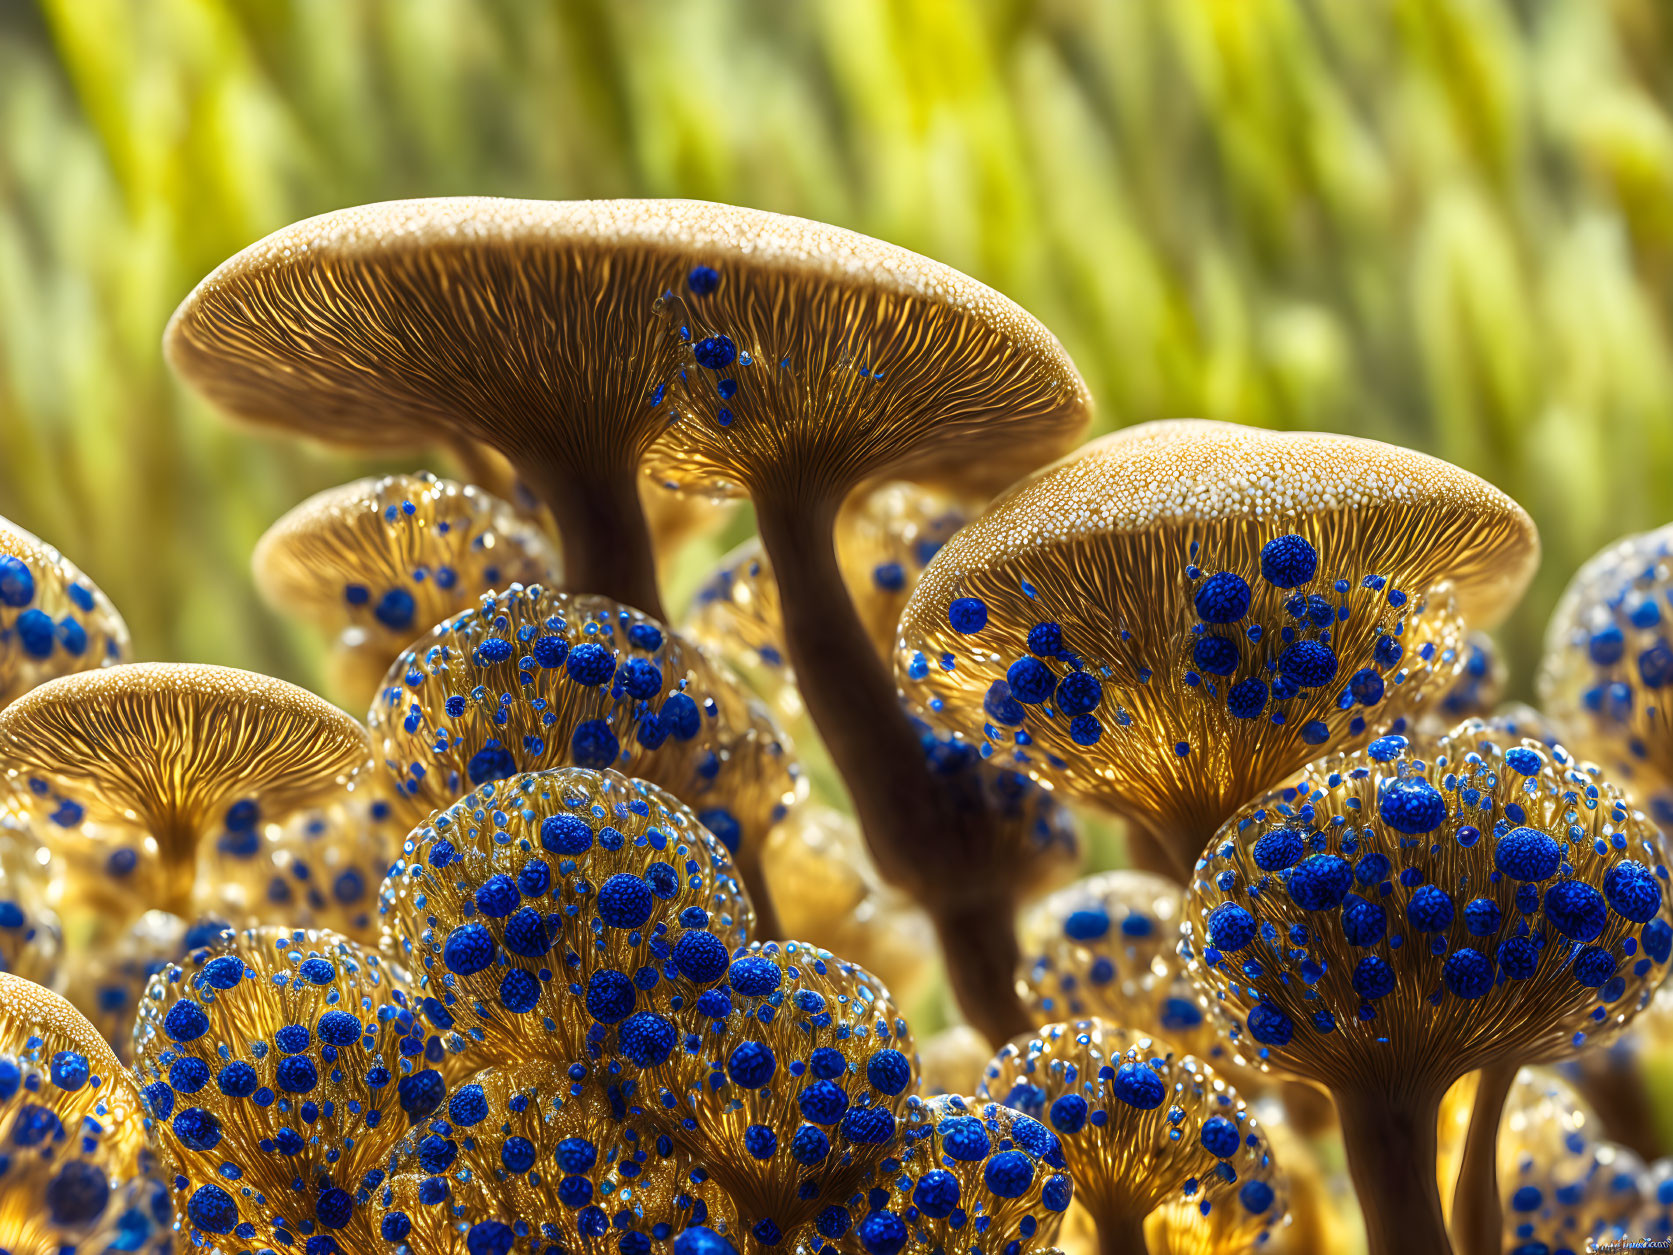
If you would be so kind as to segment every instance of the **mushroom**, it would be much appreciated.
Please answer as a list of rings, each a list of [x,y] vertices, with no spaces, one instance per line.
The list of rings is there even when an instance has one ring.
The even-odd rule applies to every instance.
[[[1466,636],[1463,647],[1463,664],[1454,683],[1436,703],[1426,719],[1425,731],[1442,734],[1465,718],[1485,718],[1501,703],[1506,683],[1506,668],[1498,647],[1487,633],[1473,630]]]
[[[924,1040],[919,1047],[921,1066],[920,1093],[927,1097],[949,1094],[961,1095],[974,1093],[980,1083],[984,1069],[992,1056],[991,1048],[981,1034],[966,1024],[953,1024]]]
[[[601,597],[562,594],[518,586],[484,599],[477,609],[441,624],[398,657],[367,719],[375,745],[394,783],[397,811],[412,825],[482,783],[552,767],[614,768],[664,787],[710,821],[733,848],[753,899],[768,898],[759,878],[759,849],[769,827],[798,801],[806,787],[786,740],[734,678],[677,635],[637,611]]]
[[[872,975],[805,942],[754,943],[736,953],[723,983],[662,1012],[646,1011],[627,1017],[601,1045],[609,1072],[632,1084],[647,1123],[686,1146],[738,1209],[738,1250],[751,1255],[773,1246],[839,1242],[856,1220],[849,1205],[857,1192],[901,1150],[900,1125],[917,1082],[918,1066],[909,1028],[884,987]]]
[[[385,671],[405,646],[430,627],[475,606],[481,594],[513,584],[553,583],[559,573],[559,560],[544,532],[503,502],[476,487],[419,473],[358,480],[312,496],[276,521],[260,539],[251,561],[259,592],[274,611],[308,621],[334,636],[339,688],[358,705],[370,701]]]
[[[754,914],[722,844],[682,805],[654,785],[610,771],[564,768],[486,783],[412,832],[382,892],[384,950],[411,972],[419,994],[447,1024],[450,1048],[475,1064],[517,1064],[529,1059],[584,1060],[599,1029],[659,1013],[725,975],[729,955],[748,940]]]
[[[104,593],[58,550],[9,521],[0,517],[0,708],[47,680],[124,661],[130,650],[129,632],[124,621]]]
[[[869,1255],[894,1255],[968,1249],[1035,1255],[1050,1250],[1075,1190],[1058,1137],[1037,1120],[1000,1104],[950,1094],[928,1099],[912,1098],[896,1166],[886,1172],[883,1184],[870,1192],[871,1209],[856,1223],[852,1243]]]
[[[370,1193],[383,1181],[385,1160],[409,1128],[438,1110],[447,1091],[447,1075],[429,1064],[430,1041],[399,976],[379,955],[332,933],[268,927],[242,932],[159,973],[149,986],[133,1039],[149,1131],[168,1169],[181,1241],[207,1247],[237,1242],[239,1249],[289,1248],[302,1237],[326,1255],[376,1250]]]
[[[96,1030],[62,997],[18,976],[0,972],[0,1143],[6,1148],[0,1173],[0,1248],[10,1252],[129,1251],[163,1255],[172,1250],[166,1192],[155,1178],[155,1166],[146,1145],[145,1118],[134,1082]]]
[[[1661,825],[1673,824],[1673,523],[1656,530],[1620,540],[1584,563],[1566,588],[1548,625],[1538,682],[1541,704],[1574,752],[1603,765]]]
[[[822,224],[722,206],[681,206],[679,241],[694,278],[663,301],[663,322],[686,343],[687,359],[670,383],[669,403],[678,416],[648,455],[657,477],[690,492],[750,497],[780,594],[787,648],[807,708],[848,788],[874,859],[886,880],[910,891],[935,920],[958,998],[970,1020],[999,1042],[1027,1025],[1008,988],[1015,955],[1007,848],[995,840],[986,816],[948,802],[914,749],[918,739],[845,585],[833,538],[840,509],[856,487],[886,478],[948,483],[976,464],[1017,474],[1070,448],[1089,418],[1090,398],[1067,355],[1043,326],[1010,301],[958,272],[887,244]]]
[[[762,856],[762,871],[779,908],[780,931],[835,952],[880,978],[902,1005],[912,1005],[930,981],[935,961],[935,937],[929,921],[906,895],[884,883],[873,866],[858,826],[850,814],[821,806],[802,806],[770,832]],[[991,1051],[983,1047],[980,1060],[985,1061]]]
[[[571,588],[608,596],[662,619],[651,541],[639,495],[640,460],[674,417],[663,391],[687,353],[674,326],[655,311],[675,288],[707,301],[714,272],[692,258],[746,242],[768,258],[790,248],[776,216],[687,201],[538,202],[481,198],[441,198],[360,206],[293,224],[239,253],[207,277],[178,309],[164,338],[174,369],[213,403],[242,419],[338,443],[479,442],[500,452],[553,515]]]
[[[58,916],[49,905],[53,877],[49,862],[51,855],[22,817],[0,808],[0,970],[47,987],[55,985],[60,961],[62,930]]]
[[[587,1066],[527,1061],[515,1067],[489,1067],[453,1090],[433,1118],[414,1127],[395,1154],[391,1176],[374,1197],[379,1233],[393,1255],[508,1255],[520,1235],[529,1235],[531,1252],[601,1250],[607,1235],[611,1249],[670,1255],[676,1235],[696,1225],[726,1233],[736,1226],[731,1201],[715,1187],[702,1166],[672,1139],[644,1134],[639,1118],[619,1111],[620,1097],[611,1093]]]
[[[948,538],[973,515],[960,498],[945,492],[904,482],[893,482],[857,491],[838,515],[835,536],[837,558],[855,610],[880,657],[889,657],[902,609],[921,572]],[[795,720],[804,712],[789,663],[776,579],[759,537],[748,540],[721,560],[721,567],[700,587],[682,631],[747,677],[784,719]]]
[[[1240,1096],[1208,1066],[1159,1039],[1096,1019],[1046,1025],[1035,1035],[1009,1043],[987,1067],[979,1093],[1047,1122],[1057,1135],[1080,1202],[1096,1223],[1100,1252],[1146,1252],[1146,1216],[1176,1204],[1195,1206],[1205,1228],[1240,1234],[1240,1250],[1256,1246],[1270,1227],[1281,1223],[1286,1207],[1280,1182],[1270,1170],[1270,1152]],[[1223,1221],[1213,1215],[1217,1208],[1239,1213]]]
[[[156,898],[135,905],[190,913],[202,840],[214,829],[285,814],[337,791],[371,759],[365,730],[349,716],[303,689],[253,673],[202,664],[132,664],[64,677],[41,685],[0,712],[0,761],[17,797],[37,820],[54,821],[54,837],[71,843],[99,828],[139,836],[156,863]],[[114,876],[133,868],[132,856],[109,867]]]
[[[1663,1157],[1648,1165],[1644,1175],[1643,1189],[1644,1199],[1631,1230],[1633,1236],[1668,1243],[1673,1240],[1673,1158]]]
[[[1097,440],[1004,496],[944,546],[921,578],[903,617],[895,664],[910,703],[925,719],[1082,800],[1118,811],[1154,838],[1183,882],[1202,847],[1229,813],[1310,760],[1399,725],[1449,688],[1461,664],[1464,625],[1486,625],[1509,609],[1532,573],[1539,547],[1532,522],[1515,502],[1472,475],[1425,455],[1368,440],[1307,433],[1271,433],[1217,422],[1150,423]]]
[[[1386,735],[1360,751],[1312,764],[1231,817],[1201,859],[1187,896],[1185,949],[1194,981],[1242,1025],[1246,1054],[1271,1070],[1326,1085],[1334,1097],[1373,1255],[1410,1244],[1421,1250],[1449,1250],[1436,1179],[1436,1119],[1442,1095],[1466,1071],[1561,1058],[1617,1033],[1649,1000],[1673,949],[1665,856],[1659,832],[1589,765],[1578,765],[1560,748],[1507,741],[1487,725],[1471,722],[1434,741]]]

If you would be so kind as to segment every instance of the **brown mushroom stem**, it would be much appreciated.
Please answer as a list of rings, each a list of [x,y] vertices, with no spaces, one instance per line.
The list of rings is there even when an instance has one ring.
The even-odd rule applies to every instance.
[[[1433,1094],[1366,1090],[1334,1092],[1349,1169],[1364,1218],[1368,1255],[1450,1255],[1451,1250],[1436,1178],[1436,1131],[1440,1098]]]
[[[159,827],[152,832],[159,851],[160,881],[159,889],[160,897],[157,901],[141,904],[140,910],[159,909],[184,918],[192,918],[196,877],[196,833],[165,829]]]
[[[637,609],[656,620],[668,622],[660,594],[651,536],[639,494],[635,464],[582,475],[556,464],[530,461],[518,465],[531,490],[549,509],[557,529],[564,562],[564,583],[570,591],[599,594]]]
[[[1130,863],[1139,870],[1161,876],[1180,884],[1189,884],[1189,869],[1181,864],[1168,842],[1137,820],[1129,819],[1125,829],[1127,855]]]
[[[751,859],[737,864],[739,874],[755,911],[755,927],[751,936],[751,940],[766,941],[783,939],[782,925],[759,859]]]
[[[967,1020],[998,1046],[1031,1025],[1013,986],[1017,949],[1005,868],[984,866],[984,855],[996,848],[989,815],[978,808],[956,806],[930,770],[918,733],[902,707],[888,664],[878,654],[853,605],[837,559],[833,534],[838,501],[818,499],[790,504],[757,503],[757,525],[778,585],[787,648],[807,710],[847,787],[869,849],[885,879],[912,892],[935,921],[942,940],[949,979]]]
[[[1122,1214],[1096,1217],[1096,1227],[1098,1255],[1147,1255],[1148,1248],[1144,1227],[1146,1217],[1142,1214]]]
[[[1452,1201],[1452,1230],[1459,1255],[1498,1255],[1502,1247],[1502,1215],[1496,1169],[1497,1140],[1504,1104],[1518,1069],[1514,1063],[1500,1063],[1481,1070]]]
[[[1649,1092],[1639,1060],[1631,1053],[1609,1049],[1584,1051],[1574,1062],[1574,1081],[1581,1094],[1596,1111],[1609,1140],[1627,1146],[1649,1162],[1666,1154],[1664,1139],[1656,1121],[1657,1105]]]
[[[1297,1132],[1308,1138],[1322,1137],[1334,1129],[1336,1121],[1335,1108],[1328,1093],[1307,1082],[1287,1080],[1280,1085],[1281,1097],[1289,1124]]]

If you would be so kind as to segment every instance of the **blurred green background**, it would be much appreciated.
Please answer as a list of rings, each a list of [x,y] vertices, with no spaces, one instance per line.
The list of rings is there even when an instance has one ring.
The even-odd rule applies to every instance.
[[[259,609],[245,569],[263,527],[302,496],[362,471],[362,465],[229,429],[170,380],[157,347],[167,314],[200,276],[228,254],[290,220],[361,201],[460,192],[536,197],[683,195],[731,201],[838,222],[951,262],[1011,294],[1055,329],[1094,388],[1102,427],[1180,415],[1364,433],[1434,451],[1492,479],[1528,505],[1546,537],[1546,568],[1523,610],[1501,633],[1523,691],[1549,604],[1575,564],[1614,535],[1673,519],[1673,371],[1667,323],[1673,291],[1673,9],[1662,0],[264,0],[0,0],[0,512],[58,544],[108,590],[134,627],[138,655],[229,662],[319,683],[315,646]]]

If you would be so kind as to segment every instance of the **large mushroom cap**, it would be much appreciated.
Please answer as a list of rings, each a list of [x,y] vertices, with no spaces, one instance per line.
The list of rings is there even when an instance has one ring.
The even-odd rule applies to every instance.
[[[137,827],[156,842],[177,906],[184,908],[197,840],[224,818],[234,825],[263,813],[273,818],[331,794],[371,761],[366,731],[346,713],[294,685],[250,672],[198,664],[145,663],[82,673],[46,683],[0,712],[0,761],[19,801],[47,818],[70,806],[81,824]]]
[[[662,305],[664,318],[691,347],[687,364],[670,386],[678,418],[652,452],[651,463],[661,478],[710,493],[764,495],[794,505],[810,488],[837,500],[860,482],[886,475],[992,486],[993,467],[1007,468],[1006,480],[1069,449],[1089,422],[1091,399],[1068,356],[1046,328],[1011,300],[953,269],[895,246],[830,225],[723,205],[663,201],[663,230],[677,239],[687,273]]]
[[[1564,749],[1506,737],[1489,725],[1469,721],[1437,740],[1384,736],[1362,751],[1319,761],[1233,815],[1200,861],[1186,897],[1187,950],[1194,981],[1243,1025],[1244,1052],[1262,1066],[1313,1080],[1341,1094],[1380,1085],[1438,1098],[1464,1072],[1490,1065],[1550,1061],[1612,1038],[1649,1002],[1673,952],[1673,904],[1667,891],[1667,858],[1660,832],[1590,765],[1576,763]]]
[[[0,519],[0,707],[47,679],[122,662],[130,647],[128,627],[104,593],[55,548],[7,520]]]
[[[1231,809],[1306,761],[1397,722],[1444,689],[1464,662],[1462,627],[1502,616],[1527,582],[1539,552],[1534,526],[1517,503],[1473,475],[1421,454],[1361,439],[1182,421],[1146,425],[1096,441],[1008,493],[945,544],[920,580],[902,619],[896,663],[907,698],[935,725],[991,745],[996,760],[1014,760],[1042,779],[1138,818],[1188,866],[1208,834]]]

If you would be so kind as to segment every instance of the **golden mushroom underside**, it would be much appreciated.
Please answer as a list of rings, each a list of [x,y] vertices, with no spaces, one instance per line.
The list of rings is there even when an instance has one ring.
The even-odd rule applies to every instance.
[[[269,606],[284,614],[306,618],[331,631],[357,627],[387,642],[386,664],[403,645],[444,618],[474,605],[479,594],[514,583],[554,583],[562,566],[549,538],[510,506],[476,487],[415,474],[358,480],[307,499],[274,523],[259,541],[251,562],[260,592]]]
[[[1496,1063],[1551,1061],[1613,1038],[1649,1000],[1665,973],[1673,907],[1664,888],[1667,862],[1660,832],[1587,765],[1576,765],[1563,749],[1507,740],[1487,725],[1470,721],[1444,738],[1378,754],[1388,742],[1311,765],[1284,788],[1247,804],[1223,829],[1188,888],[1185,914],[1193,979],[1242,1026],[1238,1048],[1252,1062],[1338,1091],[1426,1095],[1433,1101],[1462,1073]]]
[[[611,1224],[611,1245],[635,1233],[655,1250],[670,1250],[673,1235],[696,1223],[727,1233],[736,1227],[732,1206],[683,1148],[650,1135],[632,1111],[617,1112],[597,1071],[572,1081],[567,1062],[528,1062],[515,1067],[495,1067],[475,1074],[453,1092],[454,1099],[474,1103],[480,1093],[480,1119],[436,1133],[425,1123],[411,1132],[393,1157],[391,1189],[374,1193],[376,1228],[388,1232],[410,1225],[404,1240],[413,1251],[467,1254],[472,1230],[480,1244],[503,1227],[524,1226],[551,1239],[554,1228],[570,1249],[587,1250],[603,1236],[586,1228],[600,1206]],[[446,1199],[425,1203],[419,1184],[432,1175],[447,1181]],[[439,1171],[421,1166],[425,1154],[433,1165],[449,1160]],[[657,1226],[667,1226],[667,1238],[657,1237]]]
[[[346,713],[297,687],[263,675],[208,665],[144,663],[79,674],[42,685],[0,713],[0,762],[16,785],[39,779],[81,805],[89,822],[140,823],[172,854],[174,842],[188,845],[236,801],[252,798],[269,815],[280,815],[338,790],[372,758],[366,731]],[[32,789],[18,788],[18,798],[36,799]]]
[[[0,518],[0,708],[47,679],[122,662],[130,648],[129,629],[106,595],[58,550],[18,526]]]
[[[1502,613],[1527,582],[1539,549],[1532,524],[1516,504],[1483,482],[1436,460],[1364,440],[1264,433],[1210,423],[1165,423],[1108,436],[1013,490],[945,545],[919,581],[902,619],[895,665],[909,702],[935,725],[992,745],[996,760],[1017,760],[1039,778],[1141,819],[1188,860],[1228,811],[1322,752],[1364,740],[1441,695],[1465,664],[1464,626]],[[1026,707],[989,696],[1030,653],[1029,634],[1041,622],[1061,627],[1061,651],[1041,659],[1057,684],[1073,669],[1097,680],[1093,695],[1061,712],[1062,694]],[[1263,569],[1267,545],[1288,536],[1290,563]],[[1321,666],[1308,675],[1286,652],[1300,643]],[[974,600],[986,614],[950,621]],[[1212,596],[1221,585],[1235,590],[1231,603]],[[1287,696],[1276,681],[1300,676]]]

